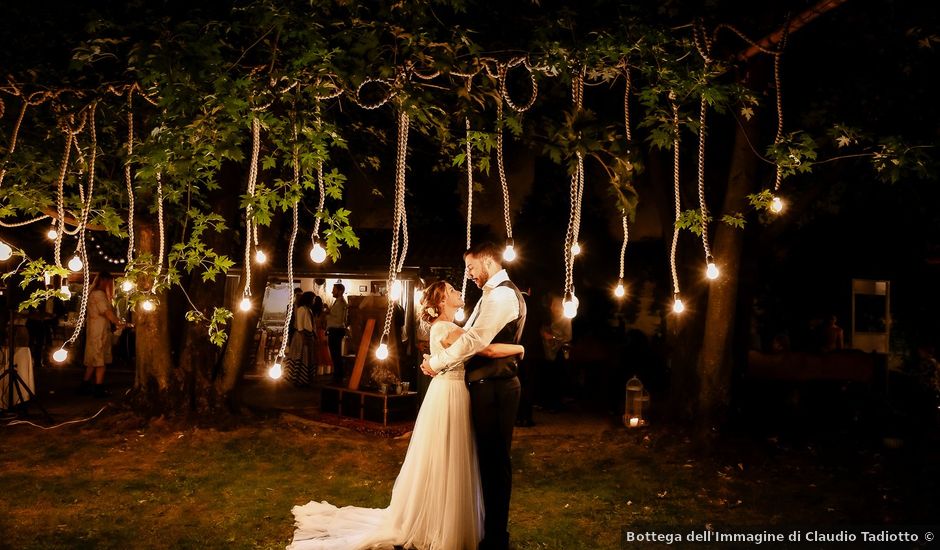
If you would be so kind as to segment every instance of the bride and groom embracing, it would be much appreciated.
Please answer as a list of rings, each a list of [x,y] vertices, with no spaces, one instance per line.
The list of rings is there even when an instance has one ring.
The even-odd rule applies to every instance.
[[[467,274],[484,292],[462,330],[453,321],[455,312],[464,305],[459,291],[445,281],[434,282],[425,291],[420,315],[431,324],[430,338],[431,354],[425,356],[421,369],[433,377],[416,420],[411,440],[387,508],[375,509],[350,506],[339,508],[324,501],[294,507],[296,530],[289,550],[324,550],[394,548],[413,548],[421,550],[476,550],[507,549],[509,537],[507,528],[512,478],[510,452],[513,428],[520,397],[520,383],[515,374],[524,349],[519,345],[527,309],[522,295],[501,266],[501,251],[494,243],[479,243],[464,253]]]

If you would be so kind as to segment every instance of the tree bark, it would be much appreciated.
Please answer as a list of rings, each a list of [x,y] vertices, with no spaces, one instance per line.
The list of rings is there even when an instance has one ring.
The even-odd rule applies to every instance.
[[[148,416],[160,414],[165,410],[174,408],[172,404],[178,400],[178,394],[174,397],[173,363],[170,352],[170,341],[168,327],[168,306],[165,293],[155,296],[160,303],[153,311],[147,312],[138,304],[134,313],[136,345],[136,359],[135,400],[138,410]],[[139,254],[149,253],[156,257],[158,251],[159,236],[156,224],[152,217],[142,213],[135,217],[136,239]],[[138,286],[142,291],[149,288],[151,281],[137,281]]]
[[[715,259],[722,276],[711,283],[708,292],[705,327],[699,365],[700,388],[699,393],[699,418],[703,429],[709,430],[723,423],[726,417],[730,400],[730,388],[733,368],[732,353],[740,270],[744,235],[741,230],[720,222],[716,230],[713,246],[715,253]],[[749,121],[742,120],[736,131],[727,188],[722,210],[724,214],[743,212],[748,206],[747,194],[753,193],[759,160],[748,143],[757,143],[758,118],[755,114]]]

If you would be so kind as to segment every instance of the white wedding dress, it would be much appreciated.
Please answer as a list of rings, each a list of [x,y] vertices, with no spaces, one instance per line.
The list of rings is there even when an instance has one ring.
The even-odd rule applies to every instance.
[[[432,378],[417,418],[403,465],[393,487],[390,505],[382,510],[349,506],[338,508],[330,503],[313,501],[293,508],[296,528],[290,550],[322,550],[389,549],[395,545],[422,550],[476,550],[482,535],[483,513],[478,462],[471,424],[469,394],[464,381],[464,370],[462,365]],[[441,340],[457,325],[444,321],[437,321],[431,325],[430,342],[432,354],[442,351]]]

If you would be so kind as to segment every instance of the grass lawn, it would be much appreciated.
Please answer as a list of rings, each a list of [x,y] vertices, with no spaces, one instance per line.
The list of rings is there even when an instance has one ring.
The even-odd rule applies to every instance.
[[[139,430],[125,416],[113,415],[82,426],[66,426],[49,432],[26,426],[5,427],[0,430],[0,548],[284,548],[293,533],[291,507],[315,499],[342,505],[385,506],[408,444],[407,438],[387,439],[316,423],[284,414],[227,431],[171,428],[158,422]],[[845,442],[785,444],[776,439],[730,439],[715,452],[703,458],[685,438],[659,426],[629,431],[607,418],[587,416],[552,427],[552,418],[533,429],[517,429],[514,447],[514,487],[510,528],[516,549],[619,548],[621,527],[652,526],[664,531],[740,526],[932,523],[937,516],[938,455],[935,448],[915,452],[865,448]]]

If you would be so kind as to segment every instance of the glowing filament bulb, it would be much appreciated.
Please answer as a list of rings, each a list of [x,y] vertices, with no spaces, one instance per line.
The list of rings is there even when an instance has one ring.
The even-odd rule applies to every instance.
[[[68,357],[68,351],[63,347],[54,352],[52,355],[53,360],[59,363],[66,361]]]
[[[401,281],[397,279],[393,281],[389,295],[390,299],[393,301],[399,301],[402,295],[403,290],[403,286]]]
[[[707,264],[706,277],[711,280],[716,280],[719,276],[719,269],[713,261],[709,261]]]
[[[244,312],[250,311],[252,307],[252,303],[249,297],[245,296],[239,303],[239,309]]]
[[[69,260],[67,265],[70,270],[74,272],[78,272],[82,269],[84,265],[81,259],[78,255],[73,255],[73,257]]]
[[[623,298],[625,295],[625,289],[624,285],[622,281],[619,281],[614,291],[615,296],[618,298]]]
[[[134,282],[128,279],[126,279],[121,283],[121,287],[122,291],[126,292],[131,292],[135,287],[135,286]]]
[[[148,299],[144,300],[141,304],[142,309],[147,312],[151,312],[155,309],[155,305],[152,300]]]
[[[9,259],[12,255],[12,248],[8,244],[3,241],[0,241],[0,261],[5,261]]]
[[[68,300],[69,299],[70,299],[72,294],[67,284],[64,284],[60,286],[59,292],[64,295],[64,299]]]
[[[572,256],[576,256],[580,254],[581,252],[581,248],[579,243],[575,242],[572,246],[571,248],[571,252]]]
[[[682,313],[685,309],[685,307],[681,299],[677,296],[676,296],[674,301],[673,308],[673,312],[679,314],[677,313]]]
[[[267,262],[267,257],[264,251],[260,249],[257,249],[254,256],[255,262],[259,264],[263,264]]]
[[[327,255],[326,251],[318,241],[314,241],[314,243],[310,253],[311,260],[317,263],[321,263],[325,260]]]
[[[463,308],[459,308],[455,313],[454,318],[455,322],[462,322],[466,319],[466,315],[464,310]]]
[[[784,208],[784,204],[781,198],[774,196],[772,199],[770,206],[770,210],[774,213],[780,213]]]
[[[512,262],[517,256],[513,244],[508,244],[505,248],[503,254],[503,259],[508,262]]]
[[[50,286],[51,284],[51,275],[48,271],[44,271],[44,283],[46,287]]]
[[[275,362],[268,370],[268,375],[271,379],[276,380],[282,377],[283,372],[281,364],[279,362]]]
[[[565,318],[572,319],[576,317],[579,305],[579,300],[572,294],[570,293],[566,295],[566,299],[563,303],[563,314]]]
[[[54,226],[52,226],[47,232],[47,236],[50,240],[54,240],[58,237],[58,233]]]
[[[376,350],[375,357],[380,360],[385,360],[389,355],[389,349],[386,343],[382,341]]]

